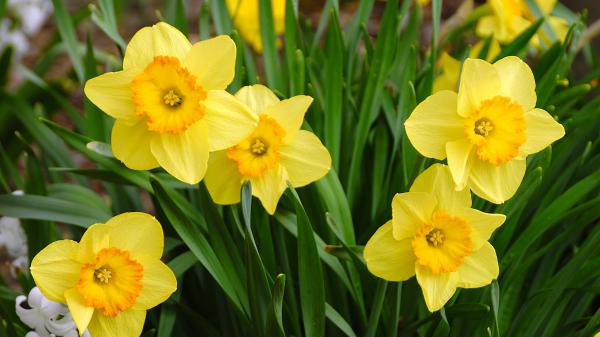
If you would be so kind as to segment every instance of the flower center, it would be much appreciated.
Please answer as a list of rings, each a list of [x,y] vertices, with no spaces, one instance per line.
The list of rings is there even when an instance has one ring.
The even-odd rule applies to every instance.
[[[161,133],[179,134],[203,117],[204,111],[203,101],[206,97],[206,91],[196,83],[196,77],[189,72],[186,68],[182,66],[177,58],[168,56],[156,56],[153,60],[141,73],[137,75],[131,83],[132,99],[135,105],[137,116],[146,116],[146,122],[149,130]]]
[[[444,241],[444,236],[443,232],[439,229],[438,228],[434,228],[426,235],[426,239],[429,245],[436,247],[441,246]]]
[[[278,163],[280,157],[279,150],[285,131],[275,120],[267,116],[262,115],[257,126],[252,134],[244,140],[232,148],[228,149],[227,154],[229,158],[237,163],[238,170],[243,176],[258,177],[263,176],[267,171]]]
[[[489,134],[494,128],[492,124],[489,120],[483,118],[475,122],[474,132],[479,135],[485,137],[489,135]]]
[[[108,284],[111,279],[112,275],[112,271],[106,266],[104,266],[99,269],[95,270],[94,274],[95,280],[97,283],[101,283]]]
[[[429,222],[422,224],[416,233],[412,241],[413,251],[417,259],[417,263],[430,269],[433,274],[438,274],[452,272],[456,271],[463,261],[464,257],[470,254],[472,249],[471,232],[470,225],[463,219],[459,217],[449,215],[444,210],[436,210],[433,214]]]
[[[129,252],[114,248],[105,248],[97,253],[94,261],[83,265],[80,272],[77,288],[86,303],[86,305],[101,310],[105,316],[113,317],[122,311],[132,307],[142,288],[143,266],[136,261],[130,258]]]
[[[182,104],[183,99],[177,94],[173,90],[169,90],[169,92],[168,93],[164,95],[163,99],[165,104],[171,107],[176,107]]]
[[[525,133],[526,126],[523,109],[520,104],[512,101],[508,98],[503,96],[496,96],[491,99],[483,101],[478,108],[470,116],[465,119],[464,131],[470,142],[476,146],[476,152],[479,159],[498,165],[509,161],[516,157],[520,146],[525,143],[526,138]]]

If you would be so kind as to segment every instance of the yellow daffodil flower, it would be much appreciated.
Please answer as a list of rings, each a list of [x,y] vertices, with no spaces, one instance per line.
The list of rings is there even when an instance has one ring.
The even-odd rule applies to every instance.
[[[457,288],[475,288],[487,285],[498,276],[499,268],[495,250],[488,240],[495,229],[505,221],[505,216],[500,214],[489,214],[471,208],[471,199],[469,190],[456,191],[452,178],[447,166],[440,164],[434,164],[422,173],[415,181],[407,193],[396,194],[392,202],[392,219],[377,230],[367,243],[364,250],[364,257],[369,271],[378,277],[391,281],[404,281],[415,275],[422,290],[427,307],[432,312],[440,309],[453,295]]]
[[[433,93],[443,90],[449,90],[456,91],[457,89],[460,71],[461,62],[454,58],[444,51],[439,59],[440,75],[435,78],[433,85]],[[491,44],[486,58],[487,62],[493,60],[500,51],[500,46],[497,40],[492,39]],[[480,41],[474,45],[469,54],[469,57],[474,58],[478,56],[484,45],[484,41]]]
[[[259,0],[227,0],[226,3],[230,14],[233,20],[234,25],[240,32],[241,37],[250,44],[254,50],[261,53],[263,48],[260,26],[259,7]],[[271,0],[271,7],[273,16],[275,33],[277,35],[283,34],[285,22],[285,0]],[[280,40],[276,41],[280,46]]]
[[[492,35],[502,43],[507,44],[530,26],[535,20],[535,18],[529,9],[525,0],[488,0],[487,2],[491,9],[493,14],[482,17],[478,22],[476,29],[477,35],[485,37]],[[568,29],[568,23],[565,19],[550,15],[555,5],[557,0],[534,0],[551,27],[558,40],[563,41]],[[539,47],[539,38],[535,35],[531,42],[535,47]],[[549,39],[541,31],[540,35],[549,43]]]
[[[245,181],[251,181],[253,195],[259,198],[268,213],[273,214],[280,198],[289,182],[295,187],[301,187],[319,179],[327,173],[331,166],[331,158],[328,151],[313,133],[300,129],[305,113],[313,100],[311,97],[301,95],[280,101],[271,90],[261,85],[242,87],[235,96],[255,113],[256,123],[254,131],[240,143],[226,150],[211,153],[205,183],[214,201],[219,204],[231,204],[238,203],[240,199],[240,188]]]
[[[93,337],[135,337],[141,334],[147,310],[165,301],[178,288],[174,274],[160,259],[163,252],[164,240],[162,228],[159,222],[146,213],[125,213],[114,217],[105,224],[93,224],[84,234],[79,243],[69,240],[60,240],[49,245],[35,256],[31,265],[31,273],[38,287],[45,296],[52,301],[66,303],[79,331],[83,332],[87,328]]]
[[[232,146],[248,135],[254,125],[251,112],[231,95],[224,90],[234,77],[236,50],[234,42],[228,36],[220,36],[191,45],[185,36],[172,26],[162,22],[150,27],[146,27],[137,32],[128,45],[124,58],[122,71],[106,73],[88,81],[85,86],[85,93],[89,99],[106,113],[116,119],[112,132],[112,151],[127,167],[138,170],[147,170],[161,166],[169,173],[181,181],[191,184],[198,183],[205,174],[209,152],[223,149]]]
[[[447,159],[451,172],[458,189],[462,189],[467,186],[477,195],[494,203],[502,203],[514,195],[524,176],[527,156],[539,152],[558,139],[564,137],[564,128],[545,111],[535,107],[536,101],[535,82],[534,77],[528,65],[517,57],[510,56],[491,64],[483,60],[468,58],[463,64],[458,93],[446,90],[440,91],[430,96],[416,107],[405,123],[407,135],[413,145],[422,155],[440,160]]]

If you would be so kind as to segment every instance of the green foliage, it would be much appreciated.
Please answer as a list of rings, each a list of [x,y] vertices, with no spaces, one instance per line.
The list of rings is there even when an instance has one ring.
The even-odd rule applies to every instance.
[[[507,214],[507,221],[491,237],[501,265],[499,279],[485,288],[460,290],[440,313],[428,313],[415,279],[400,283],[381,281],[366,271],[361,248],[378,227],[391,218],[391,199],[395,193],[406,191],[416,176],[433,161],[422,157],[409,142],[402,125],[417,104],[430,94],[442,48],[452,48],[453,55],[468,55],[464,40],[473,34],[474,22],[489,9],[479,8],[440,41],[442,0],[432,0],[432,36],[423,36],[423,9],[409,1],[388,1],[384,6],[374,1],[361,1],[352,19],[343,27],[338,1],[327,1],[316,26],[298,12],[297,1],[286,0],[285,35],[278,46],[270,0],[259,0],[260,28],[264,48],[262,56],[251,50],[234,29],[224,1],[203,1],[198,13],[190,15],[187,1],[169,1],[162,18],[188,33],[207,38],[215,34],[229,34],[238,46],[236,77],[229,91],[251,83],[269,84],[282,98],[304,93],[315,98],[303,126],[318,135],[332,154],[333,168],[324,178],[304,188],[288,190],[271,218],[252,197],[249,183],[241,190],[241,205],[215,206],[203,183],[193,187],[176,181],[160,170],[133,172],[113,157],[108,144],[112,121],[86,99],[73,103],[63,82],[71,83],[71,90],[81,96],[83,82],[101,72],[114,70],[126,46],[120,27],[132,12],[131,1],[117,7],[117,2],[102,0],[75,18],[61,0],[54,0],[56,36],[31,68],[15,68],[26,79],[10,91],[7,85],[12,50],[8,49],[0,57],[0,215],[22,218],[29,238],[31,255],[66,232],[78,240],[83,228],[125,211],[145,210],[155,214],[163,226],[167,240],[165,258],[178,279],[179,289],[167,302],[149,312],[144,334],[151,336],[236,336],[305,336],[309,337],[360,336],[565,336],[588,337],[600,330],[600,225],[600,100],[597,79],[600,69],[597,57],[584,64],[590,76],[581,78],[572,72],[586,26],[586,14],[575,17],[564,43],[558,42],[527,57],[537,81],[537,106],[551,112],[566,129],[566,136],[544,151],[528,158],[526,175],[516,195],[502,206],[475,199],[474,204],[479,210]],[[14,314],[14,291],[2,281],[0,285],[0,336],[24,336],[25,330]],[[498,58],[508,55],[524,56],[532,51],[528,43],[537,30],[547,28],[543,17],[502,49]],[[92,23],[115,44],[121,55],[106,55],[89,36],[84,44],[75,33]],[[47,76],[48,66],[66,54],[72,71],[61,83]],[[375,34],[366,28],[375,5],[384,12]],[[72,128],[52,121],[56,114],[68,115]],[[25,196],[9,195],[15,189],[25,190]],[[0,0],[0,18],[6,4]],[[85,166],[73,157],[86,158]],[[24,274],[25,285],[33,282]]]

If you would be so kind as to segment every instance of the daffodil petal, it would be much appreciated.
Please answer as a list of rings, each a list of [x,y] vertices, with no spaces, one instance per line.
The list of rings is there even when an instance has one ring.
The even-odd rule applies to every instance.
[[[157,259],[151,259],[147,257],[144,257],[137,260],[143,265],[142,288],[131,310],[148,310],[167,300],[177,288],[177,281],[173,272],[166,264]]]
[[[240,191],[243,180],[243,176],[239,172],[236,162],[227,157],[227,150],[212,152],[209,157],[208,168],[204,180],[207,188],[214,202],[218,204],[223,204],[225,205],[238,203],[240,200]]]
[[[293,140],[301,126],[304,119],[304,116],[313,100],[311,96],[298,95],[282,101],[268,107],[260,113],[273,117],[286,132],[282,142],[289,143]]]
[[[457,216],[467,221],[472,230],[472,235],[471,237],[473,246],[472,247],[473,250],[478,250],[489,240],[492,234],[499,226],[503,224],[506,219],[506,216],[502,214],[485,213],[475,209],[464,207],[460,208],[456,208],[452,211],[452,215]]]
[[[485,242],[481,247],[470,255],[465,257],[462,264],[458,270],[459,279],[458,283],[458,287],[465,288],[476,288],[485,286],[489,284],[498,277],[499,271],[498,263],[495,251],[491,243]]]
[[[497,30],[499,25],[496,17],[491,15],[482,17],[478,21],[476,27],[476,32],[478,36],[485,37],[492,35],[494,35]]]
[[[471,200],[470,191],[467,189],[457,191],[450,170],[446,165],[440,164],[433,164],[416,178],[411,187],[409,192],[424,192],[429,193],[435,196],[438,204],[437,207],[450,212],[456,208],[471,207]]]
[[[419,226],[430,220],[432,214],[438,203],[434,195],[426,192],[407,192],[405,193],[399,193],[395,195],[392,201],[392,213],[393,235],[394,239],[399,240],[412,238]]]
[[[146,314],[146,310],[125,310],[114,317],[104,316],[100,311],[96,311],[93,316],[88,327],[88,330],[91,336],[129,337],[141,335],[145,320]]]
[[[280,102],[279,98],[268,88],[263,85],[259,84],[254,85],[242,87],[235,95],[236,98],[241,101],[249,107],[254,113],[259,114],[266,109],[271,106],[279,102]]]
[[[549,114],[545,111],[541,109],[534,109],[525,113],[526,129],[525,128],[526,141],[519,149],[519,153],[521,157],[536,153],[542,150],[565,135],[564,127],[559,123]]]
[[[376,231],[366,244],[363,254],[365,260],[369,271],[376,276],[389,281],[404,281],[415,275],[414,267],[416,259],[413,253],[410,238],[399,240],[394,239],[392,221],[389,221]]]
[[[89,324],[94,312],[94,308],[86,305],[85,301],[77,289],[78,288],[73,288],[66,291],[65,294],[66,303],[71,314],[74,322],[76,326],[79,331],[85,331]]]
[[[151,140],[151,150],[153,154],[162,167],[170,174],[176,178],[188,184],[196,184],[202,179],[206,171],[207,166],[209,149],[208,138],[208,128],[205,122],[202,120],[192,125],[183,133],[176,135],[166,133],[158,135]]]
[[[131,125],[120,120],[115,121],[112,131],[111,139],[112,147],[112,151],[115,157],[121,161],[129,168],[136,170],[148,170],[160,166],[151,151],[150,147],[150,143],[153,133],[147,130],[147,126],[145,121],[140,119],[136,124]]]
[[[264,176],[251,179],[252,189],[252,194],[258,198],[261,202],[266,211],[270,214],[274,214],[279,200],[283,193],[287,187],[287,174],[281,165],[277,165],[277,166],[268,170],[267,171]]]
[[[457,113],[457,94],[451,91],[443,90],[430,96],[418,105],[411,114],[404,124],[406,131],[408,137],[415,149],[424,156],[442,160],[446,158],[445,143],[464,137],[463,127],[464,123],[460,116]]]
[[[473,150],[473,146],[467,139],[460,139],[446,144],[446,150],[448,157],[448,165],[457,189],[462,190],[466,187],[473,163],[475,162],[476,158],[475,152]]]
[[[525,160],[518,159],[514,159],[506,163],[498,165],[494,165],[485,161],[475,160],[472,169],[468,185],[475,194],[482,198],[494,203],[499,204],[504,202],[512,197],[518,188],[524,176],[526,168],[526,164]]]
[[[329,153],[317,136],[308,131],[300,130],[292,142],[281,147],[280,152],[281,157],[280,162],[284,167],[287,172],[289,180],[294,187],[299,187],[304,186],[321,178],[331,169],[331,158]]]
[[[542,12],[542,13],[546,15],[550,14],[554,7],[555,7],[556,3],[557,0],[535,0],[535,2],[539,8]]]
[[[563,42],[567,34],[569,29],[569,25],[568,21],[563,18],[554,16],[550,16],[548,19],[549,24],[553,31],[556,37],[559,41]]]
[[[499,94],[501,87],[500,78],[496,69],[493,65],[483,60],[477,59],[467,58],[463,64],[460,81],[457,104],[457,111],[460,116],[467,117],[478,108],[482,101],[493,98]]]
[[[197,83],[206,90],[224,90],[233,80],[235,71],[236,53],[236,46],[232,39],[226,35],[221,35],[216,37],[195,43],[191,48],[185,58],[184,65],[197,79]]]
[[[85,94],[89,100],[104,112],[114,118],[129,124],[133,124],[141,119],[135,114],[136,108],[132,99],[131,82],[138,73],[136,70],[124,70],[126,71],[109,72],[93,78],[89,80],[85,83],[84,90]]]
[[[134,68],[143,69],[153,60],[155,56],[174,56],[182,62],[192,46],[186,36],[174,27],[164,22],[160,22],[150,27],[145,27],[141,29],[133,36],[126,49],[123,64],[124,69]]]
[[[438,76],[434,80],[432,92],[435,93],[444,90],[448,90],[456,92],[457,88],[460,71],[460,62],[448,54],[445,50],[440,58],[441,69],[442,73]]]
[[[536,103],[537,98],[535,90],[536,83],[532,72],[529,66],[519,58],[515,56],[508,56],[494,63],[493,65],[496,69],[500,79],[501,86],[499,94],[519,103],[523,109],[523,111],[528,111],[534,108]]]
[[[36,284],[45,297],[52,301],[64,303],[66,299],[64,295],[67,290],[75,287],[78,281],[81,264],[77,260],[78,243],[70,240],[59,240],[48,245],[33,258],[30,270]]]
[[[108,248],[110,243],[109,238],[110,240],[109,234],[111,230],[111,227],[104,224],[94,224],[87,229],[80,240],[77,256],[78,261],[82,263],[88,263],[94,260],[97,253],[104,248]]]
[[[215,151],[222,150],[235,145],[248,136],[254,129],[258,122],[258,118],[256,114],[252,113],[248,107],[226,91],[222,90],[212,90],[208,92],[207,97],[204,103],[206,109],[204,118],[203,119],[208,127],[208,131],[210,151]]]
[[[436,311],[442,308],[454,294],[458,285],[459,277],[458,272],[444,273],[435,276],[427,267],[423,267],[418,264],[415,264],[416,275],[417,281],[422,289],[425,301],[429,311],[432,312]]]
[[[137,259],[140,256],[145,256],[149,258],[160,259],[162,255],[164,246],[164,237],[161,224],[152,216],[146,213],[138,212],[128,212],[117,215],[105,223],[112,228],[109,235],[110,246],[118,248],[130,252],[133,259]]]

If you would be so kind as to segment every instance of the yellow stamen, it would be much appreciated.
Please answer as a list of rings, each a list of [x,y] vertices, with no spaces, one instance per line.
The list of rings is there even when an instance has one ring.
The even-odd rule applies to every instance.
[[[475,123],[475,127],[474,132],[479,135],[484,136],[488,136],[490,132],[494,129],[493,126],[489,120],[485,119],[481,119],[476,122]]]
[[[441,246],[444,241],[444,236],[443,232],[439,229],[437,228],[433,228],[426,236],[426,238],[429,244],[435,247]]]
[[[95,278],[95,281],[101,283],[108,284],[111,279],[112,275],[112,271],[106,267],[102,267],[102,268],[96,270],[94,274]]]
[[[163,98],[165,104],[171,107],[175,107],[181,105],[183,99],[178,96],[174,91],[175,90],[169,90],[169,91]]]
[[[263,155],[267,152],[268,148],[264,141],[259,138],[255,138],[251,146],[251,152],[259,156]]]

